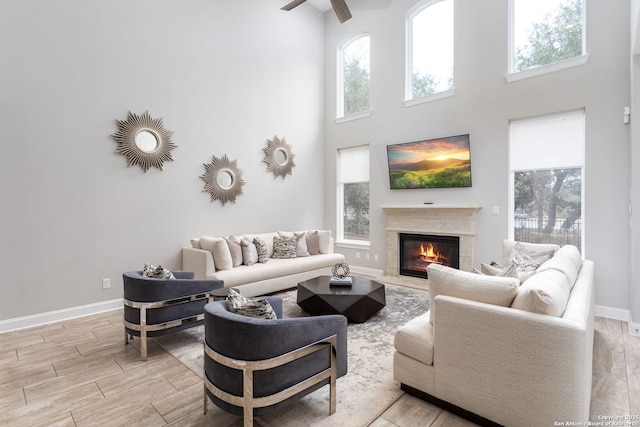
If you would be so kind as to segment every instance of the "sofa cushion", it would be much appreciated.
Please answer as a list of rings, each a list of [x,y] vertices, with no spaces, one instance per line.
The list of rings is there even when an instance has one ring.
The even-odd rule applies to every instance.
[[[561,271],[553,269],[549,269],[536,274],[520,286],[511,306],[513,308],[531,312],[559,317],[564,313],[570,293],[571,286],[566,275]]]
[[[427,365],[433,365],[433,326],[430,321],[429,313],[426,313],[411,320],[399,328],[396,332],[394,339],[394,346],[397,351],[403,354],[419,361]]]
[[[437,264],[430,264],[428,269],[430,308],[430,322],[433,323],[434,315],[434,301],[437,295],[441,294],[491,304],[507,307],[511,305],[520,284],[518,278],[490,276],[472,273]]]
[[[242,239],[240,244],[242,249],[243,264],[249,266],[255,264],[258,260],[258,254],[256,246],[254,243],[246,239]]]
[[[278,259],[296,258],[296,251],[297,239],[294,237],[288,237],[283,235],[282,237],[274,237],[273,242],[274,251],[272,257]]]
[[[200,237],[200,245],[203,250],[207,250],[211,252],[213,256],[214,266],[215,270],[226,270],[234,268],[228,245],[224,239],[206,236]]]
[[[571,288],[572,288],[576,280],[582,264],[582,257],[577,247],[570,245],[565,245],[557,251],[555,255],[538,268],[538,273],[551,269],[560,271],[566,275]]]
[[[289,259],[281,259],[271,258],[268,263],[258,263],[251,266],[241,266],[236,268],[223,271],[217,271],[206,278],[210,279],[224,280],[225,287],[231,287],[278,278],[320,269],[326,269],[328,274],[332,266],[339,262],[344,262],[344,256],[341,254],[319,254],[321,255]],[[286,279],[282,282],[286,283]]]
[[[278,319],[272,307],[266,298],[249,299],[241,295],[237,289],[231,288],[229,291],[227,300],[230,313],[231,312],[250,317],[262,319]]]

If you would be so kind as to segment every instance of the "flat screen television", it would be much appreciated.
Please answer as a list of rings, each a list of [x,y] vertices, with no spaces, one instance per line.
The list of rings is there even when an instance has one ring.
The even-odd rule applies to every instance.
[[[469,134],[390,145],[387,146],[387,151],[390,185],[390,189],[450,188],[455,187],[471,187],[471,172],[470,141]]]

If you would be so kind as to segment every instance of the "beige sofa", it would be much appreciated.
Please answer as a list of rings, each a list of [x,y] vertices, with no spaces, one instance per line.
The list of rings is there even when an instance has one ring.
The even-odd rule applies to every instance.
[[[194,272],[196,279],[211,279],[224,280],[224,287],[237,287],[243,295],[250,297],[267,294],[295,287],[299,282],[323,275],[330,275],[332,267],[337,263],[345,262],[344,254],[334,253],[334,243],[330,230],[310,230],[297,232],[274,232],[234,236],[236,241],[253,243],[257,237],[265,243],[268,259],[264,262],[247,263],[246,255],[240,265],[230,266],[228,261],[234,246],[224,238],[207,236],[191,239],[191,246],[182,248],[183,270]],[[289,258],[274,258],[274,238],[291,237],[297,237],[296,256]]]
[[[481,417],[477,422],[489,421],[506,426],[553,426],[554,422],[588,421],[592,383],[592,360],[594,325],[594,262],[583,260],[575,246],[564,246],[521,284],[518,278],[498,277],[459,271],[441,266],[429,265],[430,310],[401,327],[396,333],[393,375],[405,390],[470,418]],[[503,245],[503,266],[514,253],[515,242],[505,241]],[[526,243],[527,250],[547,249]]]

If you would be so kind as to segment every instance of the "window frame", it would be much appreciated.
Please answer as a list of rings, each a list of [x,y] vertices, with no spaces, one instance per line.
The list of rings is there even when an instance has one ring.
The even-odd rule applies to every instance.
[[[453,96],[455,93],[455,0],[423,0],[407,11],[405,21],[405,83],[404,106],[408,107],[425,103]],[[414,43],[413,38],[414,18],[425,10],[434,5],[446,1],[451,1],[454,9],[454,19],[452,31],[453,43],[453,62],[452,66],[453,70],[452,77],[453,84],[451,88],[443,91],[436,92],[432,94],[415,98],[413,96],[413,53]]]
[[[369,183],[370,190],[370,160],[371,152],[369,143],[355,146],[338,148],[336,151],[336,236],[335,243],[337,247],[360,249],[370,249],[371,230],[369,227],[369,240],[359,240],[345,239],[344,234],[344,219],[343,215],[344,207],[344,183],[341,178],[341,151],[355,149],[366,148],[369,159],[369,181],[350,181],[345,183],[350,183],[365,182]],[[371,201],[369,198],[369,205],[368,209],[370,218],[371,208]]]
[[[337,49],[336,74],[336,124],[359,119],[369,117],[371,113],[370,97],[367,111],[345,115],[344,106],[344,100],[345,96],[344,89],[344,49],[353,43],[364,37],[369,38],[369,97],[370,95],[371,69],[371,37],[370,32],[366,31],[357,34],[345,40],[338,44]]]
[[[587,52],[586,33],[587,33],[586,14],[587,2],[582,0],[582,55],[555,62],[520,71],[515,71],[515,59],[516,55],[515,48],[515,2],[520,0],[508,0],[508,38],[507,73],[505,76],[507,82],[514,82],[567,69],[583,65],[587,63],[589,56]]]

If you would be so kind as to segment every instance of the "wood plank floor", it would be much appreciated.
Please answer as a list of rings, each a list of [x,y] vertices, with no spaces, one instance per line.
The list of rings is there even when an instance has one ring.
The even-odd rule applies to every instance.
[[[140,361],[136,340],[130,345],[124,345],[122,311],[118,310],[33,328],[0,334],[0,425],[5,426],[209,426],[218,427],[241,426],[243,420],[209,405],[209,414],[203,416],[203,386],[201,378],[150,340],[148,362]],[[596,318],[592,399],[591,411],[593,421],[599,415],[640,414],[640,338],[630,336],[625,322]],[[382,414],[372,423],[371,427],[450,426],[468,426],[472,424],[421,400],[405,394],[387,408],[380,408]],[[291,426],[297,426],[295,420],[291,420]]]

